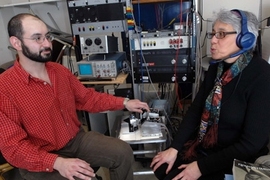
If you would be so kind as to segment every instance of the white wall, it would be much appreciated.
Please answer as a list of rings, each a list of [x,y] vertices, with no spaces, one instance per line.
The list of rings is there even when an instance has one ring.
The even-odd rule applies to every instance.
[[[54,3],[38,4],[34,4],[30,6],[21,6],[0,8],[0,37],[1,41],[0,46],[0,64],[11,60],[15,57],[13,53],[7,48],[9,45],[8,35],[6,30],[7,24],[10,18],[16,14],[23,12],[31,12],[30,9],[37,15],[41,18],[48,24],[53,27],[55,27],[54,24],[49,17],[47,13],[49,12],[54,18],[55,21],[62,31],[70,33],[70,26],[69,22],[68,15],[67,5],[65,0],[58,2]],[[219,11],[220,8],[230,9],[237,8],[251,11],[260,16],[259,19],[263,19],[266,17],[270,16],[270,0],[198,0],[200,4],[200,12],[204,19],[211,18],[213,14],[213,11]],[[270,45],[264,46],[265,42],[270,42],[270,33],[263,33],[263,54],[265,58],[270,52],[265,52],[270,50]],[[17,1],[23,2],[23,1],[27,2],[29,0],[1,0],[1,4],[10,2],[11,3]],[[204,24],[203,28],[205,33],[206,26]],[[204,46],[204,52],[204,56],[206,54],[206,50]],[[262,27],[264,27],[266,22],[262,23]],[[262,2],[262,6],[260,6],[260,1]],[[264,31],[270,31],[270,29],[268,29]]]
[[[199,11],[204,19],[207,20],[208,18],[212,18],[216,12],[217,12],[221,9],[225,9],[229,10],[234,9],[240,9],[250,11],[252,12],[258,17],[259,21],[269,16],[270,16],[270,1],[268,0],[215,0],[199,0]],[[205,45],[203,47],[202,51],[202,55],[209,55],[209,48],[207,45],[211,41],[206,39]],[[202,36],[201,41],[203,42],[204,37],[207,30],[207,23],[203,22]],[[269,49],[269,52],[270,50],[270,45],[269,47],[264,44],[266,43],[263,43],[263,57],[266,59],[266,56],[264,52]],[[268,42],[270,41],[270,36],[268,37],[262,36],[262,40]],[[261,25],[262,28],[264,28],[266,23],[266,21],[264,21]],[[267,33],[263,33],[264,36]],[[270,52],[269,55],[267,57],[267,61],[269,56]],[[270,29],[267,30],[270,31]],[[210,29],[211,31],[211,26]]]
[[[263,29],[262,34],[262,57],[267,60],[268,60],[269,63],[270,59],[270,27],[267,29]],[[270,16],[270,1],[268,0],[262,0],[262,19],[263,19]],[[266,24],[266,22],[265,20],[262,24],[262,28],[264,28]]]
[[[262,0],[262,19],[266,18],[264,17],[269,17],[270,15],[270,1],[268,0]],[[266,23],[266,21],[264,22],[262,27],[264,27]]]
[[[13,15],[13,11],[9,8],[3,8],[5,9],[0,9],[0,32],[1,30],[0,37],[1,41],[0,46],[0,55],[1,53],[0,60],[0,64],[7,62],[13,59],[14,57],[13,55],[12,57],[12,52],[7,48],[9,44],[8,37],[6,21],[4,21],[8,18],[3,17],[2,14],[5,14],[6,17],[11,17]]]
[[[0,8],[0,37],[1,41],[0,46],[0,64],[13,60],[15,56],[14,52],[10,51],[8,48],[9,44],[10,46],[7,30],[7,24],[10,18],[16,14],[25,12],[28,13],[33,13],[37,15],[42,19],[49,25],[57,29],[53,22],[47,13],[51,14],[58,27],[63,31],[69,33],[71,33],[71,31],[68,14],[67,5],[65,0],[62,0],[62,1],[46,3],[35,4],[23,6],[8,7],[4,7]],[[14,0],[13,1],[9,0],[5,0],[6,2],[10,1],[10,3],[14,2]],[[2,0],[0,5],[4,5],[3,4]],[[20,0],[21,3],[24,0]]]
[[[202,15],[205,18],[210,18],[213,16],[213,12],[217,12],[221,9],[225,9],[229,10],[234,9],[240,9],[250,11],[254,13],[255,15],[259,16],[259,12],[261,7],[260,2],[262,0],[217,0],[219,1],[213,0],[200,0],[200,4]]]

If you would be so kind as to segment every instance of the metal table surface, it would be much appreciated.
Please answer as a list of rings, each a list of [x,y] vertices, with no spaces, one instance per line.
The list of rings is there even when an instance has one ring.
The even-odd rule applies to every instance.
[[[141,134],[140,127],[134,132],[124,133],[124,134],[120,132],[123,130],[123,126],[121,126],[122,123],[124,119],[125,119],[129,116],[118,116],[115,121],[115,130],[113,135],[118,138],[132,145],[137,144],[154,144],[153,149],[144,150],[135,150],[134,149],[133,154],[136,155],[155,154],[160,151],[164,150],[166,145],[167,137],[166,131],[163,129],[161,129],[162,135],[163,136],[156,136],[142,137]],[[132,174],[137,175],[148,175],[153,174],[153,171],[151,170],[144,170],[140,171],[136,171]]]

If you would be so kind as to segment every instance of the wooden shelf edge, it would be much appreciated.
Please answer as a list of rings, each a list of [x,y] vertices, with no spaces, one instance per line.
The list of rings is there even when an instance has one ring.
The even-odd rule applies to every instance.
[[[85,85],[93,85],[108,84],[108,85],[111,84],[123,84],[128,76],[128,74],[122,73],[120,73],[115,79],[111,80],[103,81],[102,79],[101,81],[95,80],[86,80],[88,81],[81,79],[80,78],[81,83]]]

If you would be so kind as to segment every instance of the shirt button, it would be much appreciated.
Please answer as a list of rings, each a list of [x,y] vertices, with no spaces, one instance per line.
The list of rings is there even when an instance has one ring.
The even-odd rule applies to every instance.
[[[49,168],[46,168],[46,171],[49,171]]]
[[[67,127],[69,124],[70,123],[66,123]]]
[[[48,82],[44,82],[44,85],[48,84],[46,83]]]

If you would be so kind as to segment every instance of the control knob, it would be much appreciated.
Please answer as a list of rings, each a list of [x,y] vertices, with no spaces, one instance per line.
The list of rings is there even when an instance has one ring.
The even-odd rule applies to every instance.
[[[187,59],[184,58],[182,61],[182,64],[186,64],[187,63]]]
[[[172,82],[175,82],[176,80],[175,74],[171,79]]]
[[[96,45],[100,45],[102,41],[101,40],[100,38],[96,38],[94,41]]]
[[[185,74],[182,78],[182,81],[185,81],[183,82],[187,81],[187,78]]]
[[[89,38],[88,37],[85,41],[85,43],[87,46],[91,46],[92,44],[92,40]]]

